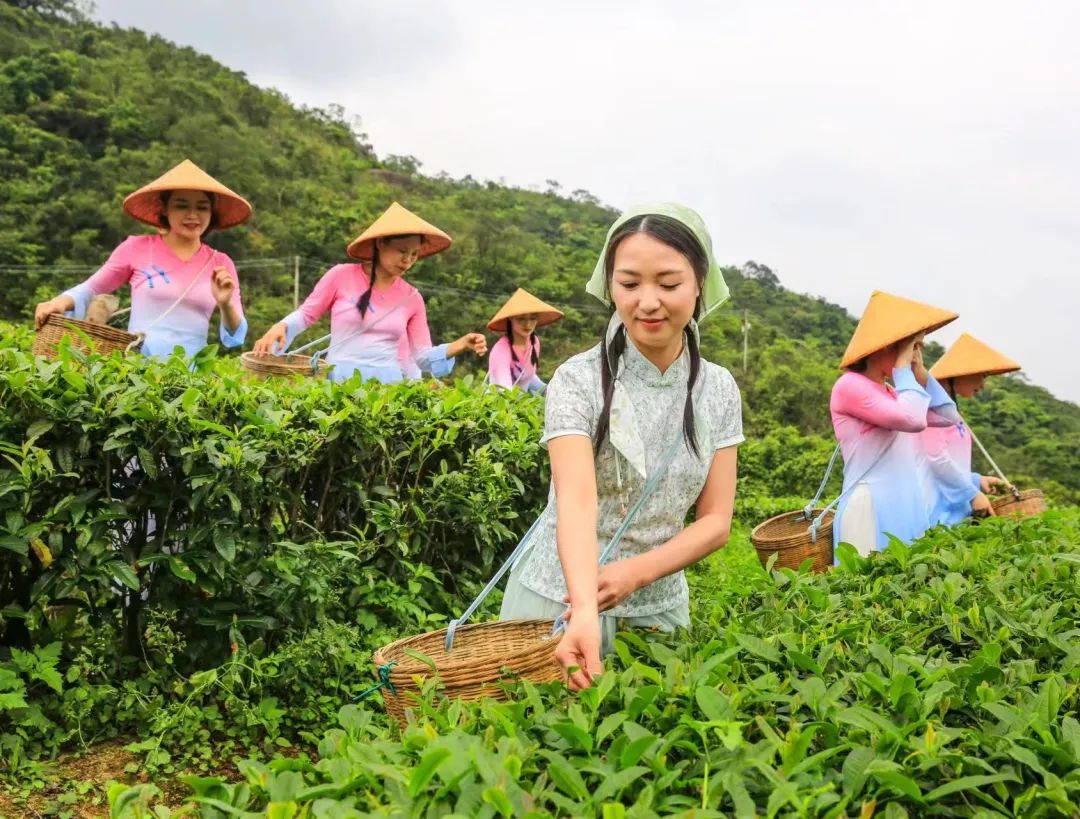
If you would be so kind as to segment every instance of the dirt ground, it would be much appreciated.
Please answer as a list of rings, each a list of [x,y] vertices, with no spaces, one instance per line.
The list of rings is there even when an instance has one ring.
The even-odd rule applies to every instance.
[[[0,784],[0,819],[12,819],[69,816],[79,819],[106,819],[109,815],[107,796],[107,784],[112,781],[132,784],[151,781],[146,774],[133,774],[124,770],[128,765],[138,761],[137,757],[123,748],[132,740],[118,739],[91,748],[84,752],[63,756],[48,767],[45,789],[28,792]],[[174,809],[182,806],[187,789],[182,782],[175,780],[154,782],[162,790],[165,804]]]

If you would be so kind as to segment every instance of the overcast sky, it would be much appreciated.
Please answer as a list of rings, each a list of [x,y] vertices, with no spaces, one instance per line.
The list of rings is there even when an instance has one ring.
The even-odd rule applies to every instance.
[[[305,4],[267,0],[189,0],[183,4],[96,0],[98,19],[154,32],[197,49],[308,106],[341,105],[361,122],[379,154],[412,154],[428,173],[445,172],[529,187],[555,178],[567,192],[583,187],[614,207],[655,199],[674,199],[696,207],[706,219],[721,261],[738,265],[750,259],[770,265],[790,289],[823,296],[859,314],[874,287],[953,309],[962,317],[932,337],[947,345],[965,330],[1022,363],[1030,379],[1080,403],[1080,77],[1080,3],[979,0],[802,2],[703,0],[699,2],[448,0],[312,0]]]

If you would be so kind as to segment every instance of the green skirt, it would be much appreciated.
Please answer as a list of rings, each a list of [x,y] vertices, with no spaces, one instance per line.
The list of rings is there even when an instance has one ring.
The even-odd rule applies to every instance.
[[[499,620],[524,619],[556,619],[566,610],[566,604],[548,599],[523,585],[519,577],[529,556],[527,552],[511,572],[503,598]],[[600,614],[601,636],[601,653],[606,656],[613,651],[615,634],[619,630],[642,629],[669,632],[690,626],[689,604],[683,604],[670,609],[646,616],[620,617],[604,613]]]

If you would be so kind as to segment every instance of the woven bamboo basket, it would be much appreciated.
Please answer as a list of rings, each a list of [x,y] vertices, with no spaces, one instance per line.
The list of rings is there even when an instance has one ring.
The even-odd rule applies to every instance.
[[[812,570],[820,572],[831,568],[833,564],[833,532],[834,512],[830,511],[823,520],[817,532],[816,542],[812,542],[809,530],[810,524],[801,510],[775,516],[758,525],[751,533],[751,539],[760,560],[764,566],[775,552],[778,556],[775,566],[797,570],[806,559],[812,559]],[[814,509],[813,516],[820,514],[821,509]]]
[[[86,352],[94,352],[105,355],[115,352],[125,353],[141,337],[109,326],[65,317],[59,314],[50,314],[41,329],[37,331],[32,347],[33,354],[55,359],[57,355],[57,346],[62,338],[66,336],[71,339],[71,346]]]
[[[444,650],[445,629],[399,640],[375,651],[373,660],[378,669],[389,665],[388,684],[381,688],[386,710],[403,727],[408,723],[410,709],[415,706],[420,685],[434,673],[429,665],[409,654],[410,650],[426,655],[434,664],[445,697],[473,701],[486,697],[504,699],[505,695],[498,682],[522,678],[535,683],[546,683],[561,679],[564,675],[553,655],[561,636],[551,636],[553,620],[512,620],[461,626],[456,632],[452,651],[448,653]]]
[[[999,516],[1012,516],[1023,517],[1037,515],[1046,511],[1047,506],[1043,492],[1037,488],[1020,492],[1015,495],[1010,493],[996,499],[991,502],[995,514]]]
[[[313,370],[310,356],[289,354],[285,355],[259,354],[250,351],[242,354],[240,358],[243,367],[258,377],[265,379],[275,376],[306,377],[324,378],[333,365],[329,365],[320,359]]]

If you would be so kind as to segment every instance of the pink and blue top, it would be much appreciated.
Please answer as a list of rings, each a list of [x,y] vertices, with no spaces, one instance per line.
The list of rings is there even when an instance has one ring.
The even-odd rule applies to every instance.
[[[438,377],[450,375],[456,359],[446,357],[447,344],[432,346],[424,301],[418,290],[399,277],[385,291],[374,290],[365,316],[361,317],[359,303],[370,282],[364,267],[357,262],[335,265],[324,274],[304,303],[284,319],[287,329],[287,346],[302,332],[330,311],[331,335],[326,361],[334,366],[329,375],[335,381],[345,380],[357,371],[363,378],[388,383],[418,376],[421,370]]]
[[[879,383],[860,373],[849,371],[840,376],[833,388],[830,403],[833,426],[844,457],[844,497],[840,500],[833,529],[835,543],[839,541],[840,523],[850,497],[849,491],[860,481],[865,481],[871,495],[876,522],[878,550],[885,548],[890,533],[906,543],[918,537],[931,525],[930,509],[933,493],[927,461],[920,435],[928,426],[947,427],[960,421],[955,403],[931,375],[925,388],[920,385],[910,367],[893,369],[892,386]]]
[[[945,427],[927,429],[921,436],[934,485],[933,505],[931,511],[931,524],[955,525],[971,515],[971,503],[981,490],[980,483],[981,475],[971,470],[972,455],[971,450],[972,442],[971,433],[963,419]]]
[[[509,338],[504,335],[493,346],[489,354],[489,377],[492,384],[507,388],[517,387],[532,393],[542,393],[548,385],[538,377],[537,365],[533,363],[533,351],[539,359],[540,343],[538,336],[532,336],[530,351],[523,355],[514,353]]]
[[[226,348],[242,346],[247,330],[247,322],[243,315],[238,277],[231,257],[204,244],[188,261],[181,260],[159,235],[137,235],[128,237],[116,248],[102,267],[85,281],[65,292],[76,303],[70,315],[82,319],[92,297],[114,292],[126,283],[131,287],[131,309],[128,326],[129,333],[146,333],[141,349],[144,354],[155,357],[168,357],[178,345],[188,357],[206,347],[210,320],[217,305],[210,287],[214,268],[225,267],[234,281],[232,304],[242,319],[235,331],[229,333],[223,321],[220,327],[220,340]]]

